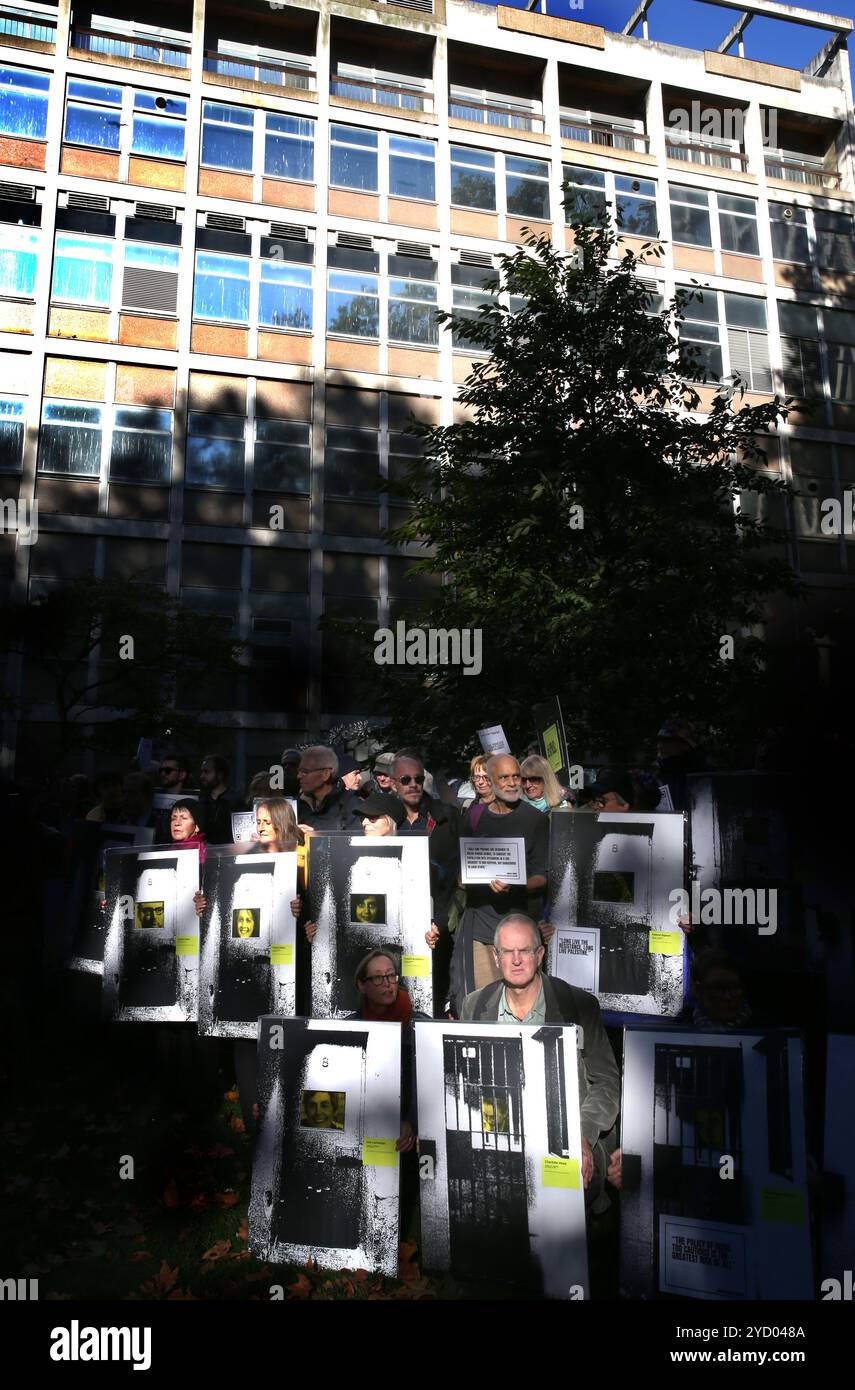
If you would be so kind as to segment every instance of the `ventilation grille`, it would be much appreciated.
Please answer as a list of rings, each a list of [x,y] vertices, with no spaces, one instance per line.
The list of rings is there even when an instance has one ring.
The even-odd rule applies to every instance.
[[[23,201],[35,201],[35,195],[36,191],[34,187],[5,182],[0,182],[0,199],[6,200]]]
[[[124,273],[122,297],[122,308],[130,310],[140,310],[172,316],[176,315],[179,276],[177,272],[135,267],[126,267]]]
[[[244,232],[246,227],[246,219],[243,217],[219,213],[209,212],[206,217],[206,228],[237,232]]]
[[[67,196],[67,207],[84,210],[110,213],[110,199],[105,196],[69,192]]]
[[[474,252],[476,251],[461,250],[459,257],[459,264],[468,265],[488,268],[493,269],[493,264],[492,258],[488,253]]]
[[[174,206],[152,204],[145,202],[137,202],[135,206],[135,217],[172,222],[176,222],[176,210]]]
[[[398,7],[417,11],[429,14],[433,14],[433,0],[386,0]]]
[[[346,232],[339,232],[337,236],[336,243],[337,247],[371,251],[373,250],[373,241],[370,236]]]
[[[289,239],[301,241],[308,241],[308,235],[307,228],[299,225],[280,222],[270,222],[270,235],[282,239]]]
[[[431,248],[429,244],[404,241],[397,242],[397,253],[402,256],[417,257],[431,259]]]

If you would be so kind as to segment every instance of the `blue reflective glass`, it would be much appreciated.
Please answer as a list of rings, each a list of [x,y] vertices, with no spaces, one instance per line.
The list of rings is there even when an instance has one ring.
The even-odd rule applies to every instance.
[[[219,438],[199,437],[190,435],[187,440],[186,451],[186,468],[185,475],[187,483],[212,487],[242,489],[244,474],[244,442]]]
[[[378,138],[376,132],[366,130],[359,128],[342,125],[331,124],[331,140],[339,141],[353,145],[358,145],[370,149],[376,150],[378,145]]]
[[[262,262],[259,307],[259,323],[268,326],[307,330],[312,329],[312,270],[308,267],[273,261]]]
[[[201,161],[203,165],[237,171],[251,172],[252,167],[253,113],[239,108],[205,102],[204,109]]]
[[[146,93],[136,93],[134,97],[134,110],[155,113],[163,116],[186,117],[187,107],[187,101],[182,98]]]
[[[7,470],[12,469],[17,470],[21,465],[24,435],[24,401],[15,399],[0,397],[0,466]]]
[[[379,303],[377,295],[377,276],[351,274],[340,272],[330,272],[327,302],[327,331],[360,337],[379,338]]]
[[[112,244],[89,237],[57,234],[53,272],[52,299],[96,306],[109,307],[112,275]]]
[[[494,155],[481,155],[478,151],[461,150],[458,158],[452,150],[451,181],[451,199],[453,204],[490,211],[496,211],[496,197],[494,163]],[[477,164],[477,168],[469,166]]]
[[[125,264],[141,268],[177,272],[179,267],[179,248],[168,247],[150,243],[125,243]]]
[[[24,245],[0,247],[0,292],[21,295],[31,295],[34,289],[37,266],[38,233],[31,233],[24,236]],[[20,236],[14,239],[20,241]]]
[[[121,114],[119,110],[107,107],[85,106],[69,101],[66,112],[65,137],[67,142],[90,146],[101,149],[118,150],[120,138],[120,124]]]
[[[39,445],[39,471],[96,476],[100,473],[101,440],[101,407],[57,403],[45,403]]]
[[[349,127],[332,126],[333,138],[330,156],[330,183],[337,186],[361,191],[376,192],[378,187],[377,133],[355,130]]]
[[[139,154],[177,160],[183,160],[185,152],[185,126],[183,122],[135,114],[133,118],[131,151]]]
[[[44,138],[46,133],[49,80],[49,74],[38,73],[2,67],[0,71],[0,133],[32,138]]]
[[[435,200],[435,175],[433,147],[427,142],[396,140],[393,136],[390,140],[390,193],[395,196],[431,201]],[[424,144],[429,157],[413,157],[395,150],[395,146]]]
[[[218,256],[198,252],[194,293],[194,316],[234,323],[246,324],[249,320],[249,260],[244,258]]]
[[[312,182],[314,175],[314,121],[291,117],[268,114],[266,118],[265,161],[265,174],[272,176]]]
[[[122,97],[122,88],[78,80],[70,79],[68,85],[68,95],[72,98],[77,97],[86,101],[102,103],[121,107]]]

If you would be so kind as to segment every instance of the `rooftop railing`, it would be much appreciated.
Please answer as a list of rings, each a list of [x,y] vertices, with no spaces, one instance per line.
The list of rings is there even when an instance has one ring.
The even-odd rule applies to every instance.
[[[767,176],[814,187],[836,190],[840,187],[841,180],[839,172],[827,168],[821,158],[801,155],[783,150],[767,150],[765,157],[765,169]]]
[[[176,69],[188,69],[190,62],[190,43],[185,45],[151,36],[119,35],[108,31],[74,26],[70,39],[70,49],[92,54],[118,58],[129,61],[143,61]]]
[[[350,100],[366,102],[400,109],[418,111],[433,111],[432,95],[423,89],[412,87],[403,82],[378,82],[370,79],[356,78],[336,75],[330,78],[330,94]]]
[[[687,137],[680,133],[669,130],[666,134],[666,153],[669,158],[714,168],[746,171],[748,163],[747,156],[730,142],[701,136]]]
[[[561,138],[617,149],[645,153],[649,147],[649,138],[644,132],[639,132],[622,125],[584,119],[567,112],[562,112],[560,118]]]
[[[543,132],[543,119],[539,113],[521,110],[511,106],[478,103],[468,99],[463,100],[452,96],[449,103],[449,115],[453,118],[477,122],[485,125],[525,131]]]
[[[3,5],[0,11],[0,42],[4,36],[48,44],[55,44],[56,32],[56,21],[52,16],[23,7]]]
[[[206,50],[204,57],[204,71],[239,81],[251,81],[270,86],[281,86],[314,91],[316,86],[315,72],[308,66],[299,66],[286,60],[269,57],[257,58],[232,55],[213,50]]]

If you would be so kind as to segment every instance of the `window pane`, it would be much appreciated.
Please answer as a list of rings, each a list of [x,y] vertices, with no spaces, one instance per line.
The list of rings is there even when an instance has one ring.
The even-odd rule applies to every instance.
[[[655,200],[618,194],[616,203],[618,227],[624,234],[647,237],[655,237],[658,233],[658,220]]]
[[[259,307],[259,321],[262,325],[305,330],[312,330],[312,270],[308,267],[270,260],[262,261]]]
[[[549,219],[549,190],[546,182],[525,177],[508,174],[506,179],[507,207],[508,213],[516,216]]]
[[[451,179],[451,191],[452,203],[460,206],[495,211],[496,205],[495,180],[495,156],[489,153],[452,146]]]
[[[269,113],[266,117],[265,160],[265,173],[272,176],[312,182],[314,175],[314,122],[294,117],[275,115]]]
[[[69,101],[66,112],[65,133],[65,141],[103,149],[119,150],[121,111],[115,108],[96,106],[86,106]]]
[[[256,424],[256,438],[269,443],[294,444],[308,447],[310,440],[310,427],[307,423],[276,419],[257,419]]]
[[[9,470],[18,470],[21,466],[24,436],[24,424],[25,402],[19,399],[0,397],[0,467]]]
[[[331,129],[330,184],[362,191],[377,192],[378,185],[377,135],[373,132],[333,125]]]
[[[379,303],[377,295],[378,280],[376,276],[330,272],[327,305],[327,332],[371,338],[379,338]]]
[[[766,330],[767,326],[766,307],[764,299],[728,293],[724,294],[725,316],[728,325],[755,328]]]
[[[220,256],[198,252],[197,256],[194,292],[194,316],[234,323],[247,324],[249,317],[249,260],[244,258]]]
[[[818,338],[819,334],[816,309],[811,306],[782,301],[778,301],[777,307],[781,332],[797,337]]]
[[[327,444],[324,463],[325,494],[344,497],[371,496],[376,498],[379,473],[378,437],[376,432],[329,428],[327,432]],[[354,447],[341,447],[348,444]]]
[[[112,276],[112,243],[88,237],[57,234],[53,273],[52,299],[109,308]]]
[[[252,171],[252,111],[211,103],[204,103],[201,161],[203,165],[237,171]]]
[[[110,477],[118,481],[149,483],[168,482],[170,476],[172,440],[172,411],[118,406],[115,412],[114,427],[111,444]]]
[[[0,245],[0,293],[23,295],[32,295],[36,276],[39,234],[8,227],[2,227],[2,241],[6,245]]]
[[[438,325],[435,317],[436,289],[434,285],[420,282],[394,279],[390,281],[389,295],[388,334],[390,340],[433,345],[438,342]]]
[[[135,114],[133,118],[132,135],[132,151],[139,154],[178,160],[183,160],[185,152],[185,126],[183,122],[144,115]]]
[[[34,138],[44,138],[46,133],[49,81],[49,74],[3,67],[0,70],[0,131],[11,135]]]
[[[756,219],[720,212],[720,224],[721,242],[723,250],[749,255],[759,255],[759,246]]]
[[[244,417],[195,412],[191,411],[189,415],[188,430],[190,434],[201,434],[242,440],[244,436]]]
[[[672,233],[674,241],[707,247],[712,247],[709,211],[700,208],[683,206],[672,202],[671,207]]]
[[[186,461],[186,480],[189,484],[238,490],[243,489],[244,469],[244,441],[188,435]]]
[[[39,470],[45,472],[97,476],[100,471],[101,431],[101,407],[51,402],[44,405],[39,451]]]
[[[310,461],[309,426],[279,421],[258,422],[256,431],[258,439],[255,448],[254,488],[260,490],[305,493],[309,492]],[[267,438],[262,439],[260,427],[262,423],[270,427]],[[291,431],[295,442],[291,442],[285,437]],[[276,440],[277,433],[284,437]]]
[[[177,247],[170,247],[149,243],[134,243],[126,242],[124,248],[125,265],[139,268],[177,272],[179,267],[179,251]]]
[[[431,201],[435,200],[435,149],[431,142],[402,137],[390,136],[390,191],[392,195]]]

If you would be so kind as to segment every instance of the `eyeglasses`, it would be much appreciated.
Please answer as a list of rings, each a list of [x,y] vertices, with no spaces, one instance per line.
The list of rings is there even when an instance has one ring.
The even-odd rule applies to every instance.
[[[489,781],[489,776],[485,773],[476,773],[472,775],[474,781]]]
[[[495,954],[501,958],[505,958],[515,956],[520,956],[526,958],[536,955],[543,948],[539,947],[533,948],[529,947],[523,948],[507,948],[495,947]]]
[[[365,977],[365,983],[377,986],[384,984],[397,982],[398,978],[397,973],[384,973]]]
[[[373,824],[387,818],[384,814],[378,815],[366,815],[362,816],[363,823],[367,821]]]
[[[413,782],[419,785],[423,785],[425,781],[425,774],[418,774],[413,776],[409,775],[402,776],[397,779],[401,785],[406,786]]]

